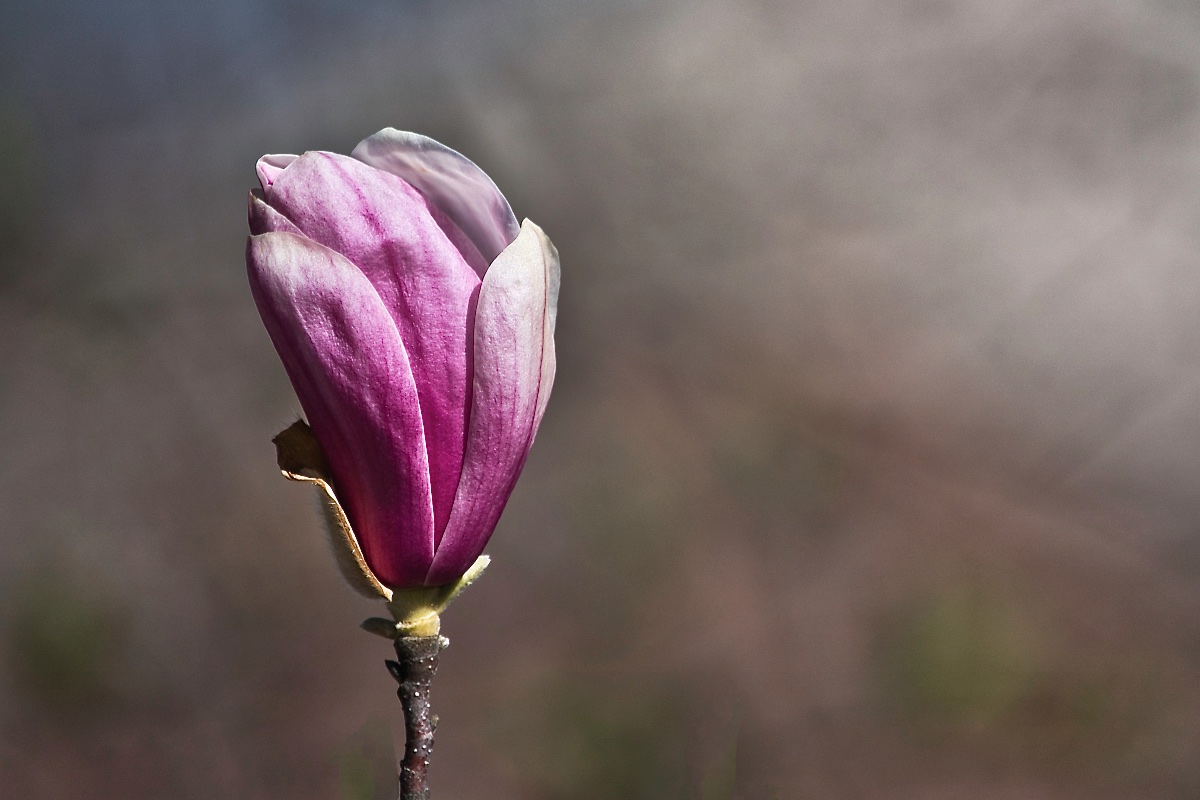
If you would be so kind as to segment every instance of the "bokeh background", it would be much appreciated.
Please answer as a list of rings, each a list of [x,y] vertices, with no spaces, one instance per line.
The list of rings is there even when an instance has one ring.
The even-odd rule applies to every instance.
[[[780,800],[830,798],[1194,798],[1200,795],[1200,10],[1192,0],[415,0],[5,1],[0,10],[0,796],[15,798],[382,798],[398,707],[383,663],[389,645],[355,627],[378,609],[340,584],[309,490],[279,477],[270,440],[299,409],[255,312],[243,277],[244,203],[260,153],[349,148],[388,124],[427,133],[470,155],[559,246],[563,259],[558,384],[534,452],[490,547],[494,567],[450,611],[434,703],[442,721],[432,771],[436,798]]]

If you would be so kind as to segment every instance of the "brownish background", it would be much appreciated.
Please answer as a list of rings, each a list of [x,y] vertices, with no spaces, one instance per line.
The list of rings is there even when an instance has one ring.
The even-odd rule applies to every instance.
[[[358,798],[383,725],[398,723],[385,643],[355,628],[377,609],[340,584],[309,492],[278,477],[269,441],[298,411],[243,279],[244,201],[260,153],[349,148],[385,124],[427,133],[471,155],[554,240],[564,256],[557,388],[530,462],[490,547],[493,569],[451,609],[435,701],[442,720],[432,774],[437,799],[695,798],[699,800],[1197,798],[1200,781],[1200,9],[1184,0],[997,0],[374,2],[227,0],[206,4],[55,1],[0,4],[0,797],[22,798]]]

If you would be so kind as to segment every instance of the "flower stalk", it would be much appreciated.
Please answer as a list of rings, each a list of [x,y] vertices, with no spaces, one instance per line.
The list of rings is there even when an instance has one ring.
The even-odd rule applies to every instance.
[[[428,766],[433,746],[437,717],[431,713],[431,685],[437,669],[439,652],[449,644],[445,637],[435,636],[398,636],[394,641],[397,660],[386,662],[389,671],[399,685],[397,694],[402,706],[405,724],[405,747],[399,775],[400,800],[429,800]]]

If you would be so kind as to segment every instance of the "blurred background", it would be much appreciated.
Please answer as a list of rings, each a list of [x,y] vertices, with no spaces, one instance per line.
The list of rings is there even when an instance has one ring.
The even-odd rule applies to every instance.
[[[442,720],[432,771],[434,797],[496,800],[921,798],[1196,798],[1200,791],[1200,10],[1191,0],[359,0],[219,0],[191,5],[130,0],[5,0],[0,7],[0,727],[0,793],[13,798],[380,798],[399,715],[384,642],[355,627],[380,609],[341,585],[309,490],[279,477],[270,438],[296,418],[299,408],[251,302],[244,275],[245,198],[261,153],[349,149],[384,125],[424,132],[470,155],[559,246],[563,261],[558,384],[535,448],[492,543],[490,574],[450,609],[434,705]]]

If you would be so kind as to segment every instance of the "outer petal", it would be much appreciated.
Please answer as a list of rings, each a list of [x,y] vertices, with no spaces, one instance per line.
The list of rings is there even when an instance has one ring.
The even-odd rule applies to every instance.
[[[310,238],[342,254],[365,274],[390,312],[410,358],[419,395],[428,449],[436,531],[440,534],[448,519],[462,467],[470,399],[473,305],[481,279],[443,232],[425,197],[398,177],[368,166],[352,158],[321,152],[308,152],[277,177],[268,196],[269,205]]]
[[[460,153],[430,138],[414,133],[385,128],[361,142],[352,153],[353,157],[371,166],[398,176],[418,189],[449,217],[473,242],[487,263],[491,263],[519,234],[520,227],[505,197],[482,169]]]
[[[432,509],[422,419],[408,355],[389,313],[368,280],[344,257],[302,236],[290,233],[269,233],[250,237],[246,253],[251,289],[265,325],[328,460],[339,497],[353,525],[368,565],[386,586],[401,587],[421,584],[432,560],[434,539]]]
[[[561,276],[559,255],[557,249],[538,225],[525,220],[539,238],[547,268],[546,280],[547,286],[546,311],[544,316],[543,339],[543,357],[536,412],[530,439],[530,446],[545,413],[556,373],[556,350],[554,338]]]
[[[248,201],[248,218],[249,226],[252,236],[271,232],[285,232],[301,234],[300,230],[289,220],[261,199],[255,192],[251,192]]]
[[[558,253],[539,227],[526,219],[519,236],[492,264],[481,287],[475,325],[475,366],[471,418],[463,470],[448,525],[437,545],[434,561],[425,581],[428,586],[449,582],[463,573],[481,553],[497,522],[523,466],[549,395],[554,373],[553,335],[559,278]]]

